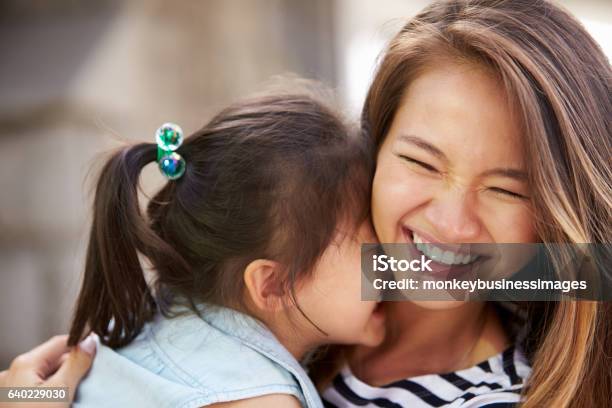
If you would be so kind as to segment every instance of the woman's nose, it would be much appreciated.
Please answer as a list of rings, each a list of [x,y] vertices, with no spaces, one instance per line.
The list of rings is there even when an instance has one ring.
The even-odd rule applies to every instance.
[[[463,189],[450,189],[442,192],[430,201],[425,211],[425,216],[430,225],[434,227],[437,236],[436,238],[449,243],[472,243],[477,242],[481,233],[481,223],[477,213],[475,200],[471,196],[470,192]]]

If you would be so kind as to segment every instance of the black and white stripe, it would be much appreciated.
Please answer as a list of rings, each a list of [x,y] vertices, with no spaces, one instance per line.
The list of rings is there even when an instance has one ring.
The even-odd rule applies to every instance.
[[[402,380],[380,387],[374,387],[364,383],[354,376],[348,367],[344,367],[334,380],[332,384],[322,395],[326,407],[333,408],[353,407],[412,408],[428,408],[437,407],[460,408],[505,408],[514,407],[520,400],[520,394],[524,383],[531,370],[523,354],[514,346],[499,354],[479,364],[469,368],[450,373],[425,375]]]

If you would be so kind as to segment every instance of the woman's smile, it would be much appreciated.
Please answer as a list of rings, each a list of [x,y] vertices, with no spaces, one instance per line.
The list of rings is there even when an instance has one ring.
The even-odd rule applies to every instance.
[[[419,273],[420,277],[426,279],[453,279],[464,278],[468,276],[473,276],[470,272],[474,273],[480,265],[482,261],[486,260],[486,256],[475,252],[473,244],[448,244],[433,240],[423,233],[419,233],[407,227],[402,227],[402,234],[407,245],[410,258],[416,258],[423,257],[428,263],[428,270]]]

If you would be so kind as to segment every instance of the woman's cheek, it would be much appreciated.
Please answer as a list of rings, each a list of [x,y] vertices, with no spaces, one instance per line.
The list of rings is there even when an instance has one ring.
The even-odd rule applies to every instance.
[[[483,221],[493,242],[498,243],[529,243],[538,241],[534,225],[534,218],[529,205],[517,203],[515,204],[504,203],[489,207],[486,212],[486,217]]]
[[[381,241],[394,242],[388,240],[397,229],[400,222],[415,209],[420,207],[433,194],[436,187],[436,181],[397,166],[382,169],[376,174],[373,184],[373,194],[372,205],[373,223]]]
[[[538,238],[535,230],[534,221],[531,211],[525,209],[517,210],[513,217],[514,222],[506,224],[506,231],[511,231],[512,235],[507,238],[506,242],[529,243],[537,242]]]

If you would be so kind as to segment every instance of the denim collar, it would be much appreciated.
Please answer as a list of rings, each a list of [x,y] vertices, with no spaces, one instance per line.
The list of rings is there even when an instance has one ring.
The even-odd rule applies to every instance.
[[[323,408],[321,400],[315,387],[302,366],[288,350],[282,345],[271,331],[260,321],[250,316],[230,308],[206,304],[198,304],[199,317],[212,326],[224,333],[235,338],[247,346],[257,351],[275,362],[291,373],[297,380],[302,390],[307,407],[314,408]]]

